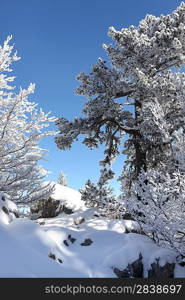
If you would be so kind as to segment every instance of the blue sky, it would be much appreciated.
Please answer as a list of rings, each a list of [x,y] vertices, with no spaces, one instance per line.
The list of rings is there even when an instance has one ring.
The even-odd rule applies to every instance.
[[[80,115],[83,105],[86,100],[82,97],[75,95],[75,90],[78,84],[75,78],[82,71],[90,71],[91,65],[95,63],[98,57],[105,57],[105,53],[102,49],[102,43],[112,43],[111,39],[107,35],[107,31],[110,26],[114,26],[117,30],[130,25],[136,25],[147,13],[157,15],[169,13],[177,7],[181,1],[173,0],[115,0],[113,1],[105,0],[10,0],[1,0],[0,11],[0,44],[8,35],[12,34],[15,47],[22,59],[14,64],[13,73],[17,76],[16,85],[26,88],[30,82],[36,83],[36,92],[32,99],[40,105],[44,111],[51,111],[54,116],[58,117],[62,116],[71,119]],[[68,151],[62,151],[57,149],[53,138],[48,138],[42,144],[45,148],[49,149],[50,153],[48,157],[48,161],[43,163],[46,168],[52,172],[47,179],[56,180],[60,171],[63,170],[67,175],[69,186],[76,189],[83,187],[85,181],[89,178],[96,182],[99,175],[99,168],[98,161],[103,158],[103,148],[96,150],[89,150],[79,142],[74,143],[72,150]],[[122,168],[124,157],[120,157],[115,164],[115,171],[119,174]],[[119,185],[116,181],[112,182],[117,192]]]

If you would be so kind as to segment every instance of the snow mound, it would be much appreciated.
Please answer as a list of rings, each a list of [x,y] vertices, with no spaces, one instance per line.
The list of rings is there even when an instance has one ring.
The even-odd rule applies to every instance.
[[[85,210],[86,208],[84,203],[81,199],[81,195],[80,192],[77,191],[66,186],[63,186],[59,184],[55,184],[55,189],[53,193],[52,193],[50,197],[55,200],[60,200],[62,204],[66,206],[68,208],[73,210],[74,211],[81,210]]]

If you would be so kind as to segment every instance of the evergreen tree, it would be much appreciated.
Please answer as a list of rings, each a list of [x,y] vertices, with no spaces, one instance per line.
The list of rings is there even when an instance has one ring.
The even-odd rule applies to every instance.
[[[176,70],[185,64],[185,3],[183,2],[171,15],[156,17],[148,14],[137,26],[131,26],[118,31],[111,27],[108,32],[114,41],[115,45],[103,45],[110,60],[109,64],[99,58],[89,74],[82,73],[76,78],[82,82],[77,91],[78,95],[83,95],[89,99],[83,110],[85,117],[76,118],[71,122],[62,117],[57,122],[60,131],[60,135],[56,137],[57,146],[61,149],[70,149],[73,141],[81,134],[85,135],[83,143],[91,148],[95,148],[104,143],[106,148],[104,160],[99,163],[105,167],[110,166],[118,155],[122,153],[128,156],[120,178],[122,183],[123,197],[129,210],[142,225],[147,223],[150,204],[156,207],[156,212],[164,206],[157,204],[163,202],[155,188],[160,184],[161,193],[163,185],[171,195],[164,200],[167,206],[169,201],[177,201],[182,210],[179,221],[177,214],[178,210],[173,213],[173,219],[166,219],[166,224],[171,221],[173,226],[178,230],[178,221],[184,223],[183,197],[180,196],[180,192],[173,193],[171,187],[172,183],[176,185],[175,189],[180,190],[184,181],[184,167],[178,163],[184,161],[185,103],[185,74]],[[167,241],[166,232],[163,236],[166,243],[176,248],[175,240]],[[152,195],[145,197],[148,189]],[[164,174],[167,174],[167,183],[164,179]],[[129,137],[124,144],[125,135]],[[152,201],[156,197],[160,198],[156,201]],[[180,242],[184,243],[184,235]],[[149,235],[151,229],[148,225]],[[180,247],[177,247],[181,253]]]
[[[67,183],[67,179],[66,175],[62,172],[60,172],[59,177],[57,182],[62,185],[65,186],[69,185]]]
[[[122,218],[122,217],[125,212],[121,204],[117,201],[116,197],[113,192],[113,190],[108,184],[110,180],[114,177],[114,172],[110,169],[104,168],[100,170],[101,174],[101,175],[96,185],[90,181],[92,180],[88,180],[85,185],[85,188],[80,190],[80,191],[82,195],[81,200],[85,201],[85,205],[90,208],[97,208],[100,213],[105,216],[111,218]]]
[[[113,201],[115,197],[114,196],[113,191],[108,185],[109,180],[114,177],[114,173],[113,171],[109,169],[105,168],[101,169],[101,176],[96,185],[89,180],[87,181],[85,185],[85,189],[81,189],[80,191],[82,195],[82,200],[84,200],[86,205],[89,207],[93,207],[102,208],[109,202]]]

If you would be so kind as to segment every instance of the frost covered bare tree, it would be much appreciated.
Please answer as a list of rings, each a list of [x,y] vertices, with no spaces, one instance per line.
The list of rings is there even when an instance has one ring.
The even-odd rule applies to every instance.
[[[67,178],[64,172],[61,171],[59,175],[58,181],[57,182],[62,185],[65,186],[69,185],[67,183]]]
[[[157,174],[162,175],[167,174],[168,181],[162,181],[164,186],[169,188],[169,197],[165,196],[165,202],[169,209],[168,201],[172,202],[181,203],[177,211],[183,206],[183,197],[179,197],[181,193],[172,191],[171,184],[179,184],[174,189],[180,189],[184,181],[184,173],[179,161],[184,162],[183,143],[185,128],[185,75],[182,70],[178,71],[185,64],[185,5],[183,1],[180,6],[169,15],[157,17],[148,14],[137,26],[131,26],[118,31],[111,27],[108,32],[116,45],[103,45],[111,63],[107,63],[100,58],[89,74],[82,73],[76,78],[82,82],[76,91],[80,95],[84,95],[88,99],[83,110],[85,116],[69,121],[61,117],[57,122],[61,134],[56,137],[57,146],[61,149],[69,149],[80,133],[86,136],[82,142],[90,148],[96,147],[104,143],[106,148],[104,160],[99,163],[104,166],[109,166],[120,153],[127,155],[127,160],[120,178],[123,188],[123,199],[129,207],[129,211],[143,224],[148,222],[145,216],[150,205],[156,206],[156,210],[152,210],[155,216],[158,209],[162,209],[162,205],[153,202],[152,197],[159,197],[163,201],[155,187],[160,181]],[[179,217],[177,212],[173,210],[173,219],[168,220],[178,229],[179,222],[184,222],[184,209]],[[176,249],[176,242],[169,236],[170,241],[165,241]],[[147,188],[154,195],[145,199],[144,195]],[[143,208],[138,212],[134,209],[138,204]],[[184,237],[180,245],[184,245]],[[182,253],[183,246],[178,250]],[[150,183],[152,179],[153,185],[152,189]],[[125,143],[123,139],[128,136]],[[141,183],[141,174],[145,174],[142,178]],[[175,208],[172,204],[171,211]],[[154,228],[157,230],[163,226]],[[166,240],[166,232],[163,236]],[[179,176],[183,177],[178,181]]]
[[[22,202],[30,202],[37,199],[47,197],[54,188],[49,184],[42,185],[42,180],[48,172],[38,165],[39,160],[43,159],[47,151],[39,147],[39,143],[41,139],[47,136],[53,135],[53,132],[44,130],[56,119],[37,109],[37,104],[28,100],[28,96],[34,92],[35,85],[31,83],[27,90],[23,89],[16,93],[14,88],[10,83],[14,81],[14,77],[7,76],[10,71],[11,73],[11,64],[19,59],[16,53],[13,53],[13,48],[10,44],[11,37],[8,37],[2,46],[0,46],[0,191],[8,194],[13,201]]]

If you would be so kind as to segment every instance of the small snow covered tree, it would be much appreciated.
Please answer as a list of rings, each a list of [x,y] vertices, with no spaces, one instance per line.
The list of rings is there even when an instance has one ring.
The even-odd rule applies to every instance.
[[[12,71],[10,67],[13,62],[18,60],[16,53],[12,54],[13,48],[9,43],[12,37],[8,37],[3,46],[0,46],[0,191],[8,194],[13,201],[20,202],[30,202],[42,198],[48,197],[53,189],[53,186],[49,184],[42,185],[42,181],[47,173],[47,171],[37,164],[46,155],[46,150],[39,147],[39,142],[43,137],[54,135],[54,132],[44,130],[50,125],[48,124],[56,119],[37,109],[37,104],[28,100],[28,96],[34,92],[35,85],[31,83],[27,90],[22,89],[16,94],[15,90],[9,83],[14,82],[14,77],[8,77],[7,74]]]
[[[85,201],[85,205],[90,208],[97,208],[100,213],[105,216],[110,218],[119,218],[123,216],[124,212],[121,204],[117,201],[116,197],[113,192],[113,190],[108,184],[110,180],[114,177],[114,172],[110,169],[105,168],[101,169],[101,175],[96,185],[90,181],[92,180],[88,180],[85,185],[85,188],[80,190],[80,192],[82,195],[81,200]]]
[[[62,185],[65,186],[69,185],[67,183],[67,179],[66,175],[62,172],[60,172],[59,177],[57,182]]]
[[[101,176],[96,185],[89,180],[85,183],[85,188],[80,190],[80,191],[82,195],[82,200],[84,200],[86,205],[89,207],[93,207],[102,208],[109,202],[114,200],[114,196],[112,190],[108,185],[109,180],[113,178],[114,174],[114,172],[110,169],[103,168],[101,171]]]
[[[120,177],[123,187],[123,197],[134,208],[129,211],[136,215],[135,206],[144,204],[138,212],[137,218],[144,217],[153,199],[143,197],[151,178],[158,178],[157,174],[163,175],[167,174],[169,181],[177,184],[179,173],[182,178],[178,184],[184,184],[183,175],[178,159],[184,160],[183,149],[177,145],[183,145],[182,137],[176,136],[176,132],[181,132],[184,140],[185,126],[185,75],[182,71],[178,72],[177,68],[183,67],[185,60],[185,5],[183,1],[176,10],[169,15],[157,17],[148,14],[137,26],[131,26],[118,31],[111,27],[108,33],[115,42],[115,45],[103,45],[110,60],[109,64],[100,58],[89,74],[82,73],[76,78],[82,82],[77,90],[77,94],[86,96],[88,100],[83,110],[85,117],[75,118],[72,122],[62,118],[58,119],[57,124],[61,133],[56,138],[57,146],[61,149],[69,149],[80,133],[86,136],[82,142],[90,148],[96,148],[101,144],[105,143],[105,159],[99,163],[104,166],[111,165],[115,158],[122,153],[128,156]],[[174,199],[172,190],[169,185],[170,199]],[[178,222],[174,221],[173,225],[178,231]],[[183,207],[183,197],[177,197]],[[144,181],[140,182],[141,174],[145,174]],[[154,198],[156,188],[150,189]],[[184,212],[180,217],[183,224]],[[159,182],[153,179],[155,187]],[[151,172],[156,172],[154,177]],[[165,187],[169,184],[164,182]],[[148,222],[145,217],[144,223]],[[140,183],[142,187],[139,191]]]

